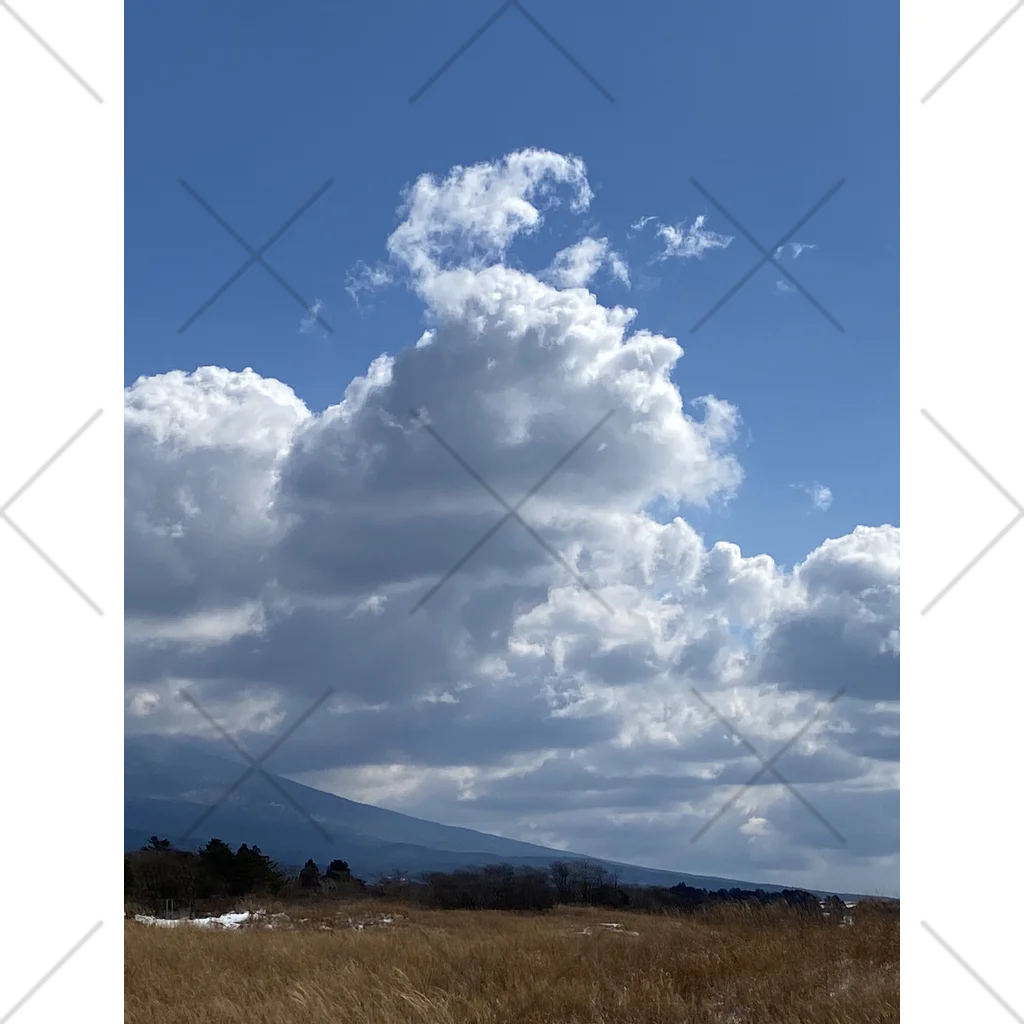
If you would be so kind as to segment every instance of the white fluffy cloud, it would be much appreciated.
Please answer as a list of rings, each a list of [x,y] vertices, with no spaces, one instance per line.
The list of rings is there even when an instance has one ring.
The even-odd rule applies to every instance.
[[[332,698],[275,757],[273,768],[325,788],[451,823],[656,866],[849,888],[893,889],[897,878],[898,795],[899,530],[866,526],[821,545],[791,571],[725,542],[709,547],[682,517],[659,523],[646,512],[657,501],[713,507],[729,501],[743,480],[731,446],[741,418],[727,398],[708,395],[686,407],[672,378],[683,352],[674,339],[632,328],[636,310],[601,305],[578,278],[511,268],[504,260],[517,235],[535,231],[554,205],[582,211],[593,199],[581,160],[535,149],[414,183],[405,196],[402,222],[386,243],[395,272],[423,301],[430,328],[376,361],[323,413],[314,415],[285,383],[215,366],[142,378],[126,391],[126,729],[203,732],[203,722],[173,695],[185,686],[218,718],[237,730],[267,731],[301,713],[330,685]],[[772,776],[762,777],[699,843],[689,838],[760,765],[693,693],[694,688],[769,758],[841,687],[845,692],[788,751],[778,768],[847,838],[837,841]],[[576,244],[555,268],[586,275],[598,250]],[[444,576],[487,531],[495,531],[449,579]],[[528,493],[515,518],[494,526]]]
[[[559,287],[568,288],[585,287],[603,265],[607,265],[612,276],[622,284],[630,285],[628,266],[620,254],[611,249],[607,238],[596,239],[588,237],[577,243],[558,252],[547,271],[542,274],[544,278]]]

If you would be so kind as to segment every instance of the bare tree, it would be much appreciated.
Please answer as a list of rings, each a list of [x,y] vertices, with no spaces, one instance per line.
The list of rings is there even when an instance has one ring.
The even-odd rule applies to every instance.
[[[573,893],[570,862],[564,860],[554,860],[549,866],[549,876],[556,893],[557,901],[562,904],[570,904],[573,900]]]

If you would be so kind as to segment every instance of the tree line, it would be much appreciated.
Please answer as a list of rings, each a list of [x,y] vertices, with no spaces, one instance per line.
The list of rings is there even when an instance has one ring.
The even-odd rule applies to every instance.
[[[443,872],[430,872],[412,880],[398,870],[369,884],[353,876],[346,860],[334,859],[323,870],[311,859],[298,871],[287,871],[254,846],[243,844],[236,850],[215,837],[196,851],[176,850],[168,840],[153,836],[144,848],[125,854],[125,899],[157,909],[171,901],[178,905],[194,906],[196,901],[257,895],[287,896],[366,896],[402,900],[435,909],[546,911],[557,904],[590,906],[646,912],[689,911],[720,903],[746,903],[765,906],[782,905],[820,913],[819,897],[804,890],[786,889],[779,892],[734,888],[711,891],[680,884],[671,887],[622,884],[615,872],[589,860],[555,860],[544,868],[495,864]],[[843,902],[832,896],[825,908],[838,918],[846,911]]]
[[[298,873],[288,872],[260,850],[259,846],[243,844],[235,850],[219,838],[212,838],[196,851],[175,849],[167,839],[152,836],[147,846],[124,855],[125,899],[158,909],[169,901],[179,905],[194,905],[196,901],[225,897],[239,898],[251,895],[286,895],[293,891],[332,890],[355,892],[365,890],[364,882],[352,876],[348,863],[340,859],[332,860],[322,873],[311,858]]]
[[[645,912],[673,911],[693,911],[710,904],[744,902],[762,905],[786,905],[820,913],[819,897],[801,890],[768,891],[735,889],[711,891],[680,883],[671,887],[623,884],[614,872],[595,862],[586,860],[554,860],[545,869],[501,864],[463,869],[448,873],[429,873],[419,882],[408,881],[396,886],[394,879],[384,879],[376,885],[390,887],[395,895],[401,895],[429,907],[444,909],[480,909],[542,911],[558,905],[576,905]]]

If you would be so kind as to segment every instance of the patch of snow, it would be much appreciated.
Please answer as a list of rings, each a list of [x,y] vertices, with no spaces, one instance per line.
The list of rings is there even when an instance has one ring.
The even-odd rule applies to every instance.
[[[257,911],[254,915],[247,911],[222,914],[218,917],[167,919],[145,915],[135,914],[135,920],[140,923],[160,927],[170,928],[187,925],[203,928],[219,928],[236,929],[251,918],[259,917],[262,912]]]
[[[394,920],[393,915],[382,915],[377,918],[364,919],[357,921],[353,921],[351,917],[347,919],[348,927],[354,930],[360,931],[367,927],[375,925],[391,925]]]
[[[624,930],[623,925],[619,923],[601,923],[600,927],[613,934],[620,934],[634,936],[639,936],[640,932]],[[592,934],[591,928],[587,926],[580,931],[573,933],[579,935],[588,935]]]
[[[136,922],[157,927],[172,928],[188,925],[211,929],[237,929],[247,923],[268,928],[293,928],[297,925],[313,924],[310,918],[300,918],[294,921],[284,912],[268,915],[263,909],[252,912],[233,912],[214,917],[170,919],[138,914],[134,915]],[[359,919],[345,918],[339,914],[337,921],[316,923],[317,930],[331,931],[346,927],[359,932],[369,927],[393,925],[400,915],[384,914],[374,917],[364,917]]]

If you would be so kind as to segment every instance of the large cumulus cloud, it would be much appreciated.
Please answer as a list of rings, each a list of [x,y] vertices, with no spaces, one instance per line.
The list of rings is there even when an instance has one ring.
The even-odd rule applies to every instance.
[[[593,200],[581,160],[542,151],[524,151],[497,162],[420,178],[405,194],[401,222],[388,241],[387,280],[401,280],[422,299],[429,326],[420,339],[399,339],[323,413],[313,414],[285,383],[213,366],[140,379],[126,391],[126,695],[129,731],[203,732],[203,721],[174,697],[185,686],[214,716],[241,733],[273,732],[332,687],[330,700],[274,758],[273,769],[347,795],[486,830],[666,867],[797,881],[891,888],[895,881],[898,736],[899,531],[883,524],[826,542],[791,571],[723,542],[709,548],[682,516],[657,522],[645,509],[724,504],[742,484],[742,469],[730,449],[741,417],[725,396],[708,395],[685,407],[671,375],[686,371],[676,340],[632,328],[635,310],[603,305],[574,277],[511,267],[507,256],[518,235],[535,231],[554,206],[580,212]],[[816,712],[820,714],[779,766],[845,835],[840,844],[768,774],[760,779],[698,845],[688,839],[760,764],[693,692],[694,688],[768,758]],[[446,574],[488,530],[494,533],[448,578]],[[845,695],[821,713],[822,704],[841,688]],[[528,494],[517,519],[506,512]]]

